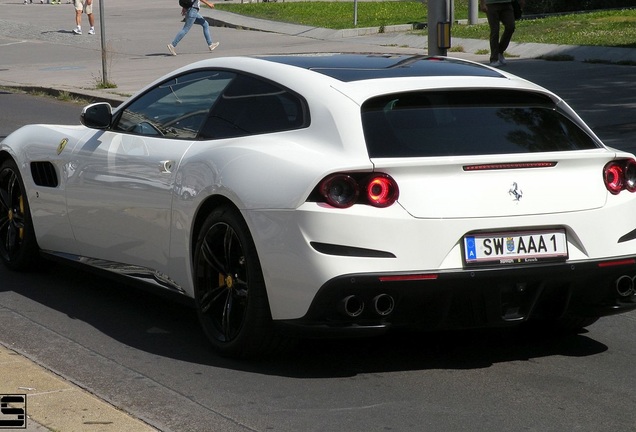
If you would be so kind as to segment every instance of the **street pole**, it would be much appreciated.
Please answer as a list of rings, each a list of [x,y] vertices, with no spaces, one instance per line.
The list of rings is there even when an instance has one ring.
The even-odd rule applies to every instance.
[[[354,21],[353,23],[355,28],[357,26],[358,16],[358,0],[354,0]]]
[[[108,78],[107,65],[106,35],[105,23],[104,14],[104,0],[98,0],[99,2],[100,33],[101,39],[101,46],[102,68],[102,83],[104,87],[107,87],[109,82]]]
[[[468,24],[473,25],[478,23],[478,6],[479,0],[469,0],[468,20]]]
[[[427,16],[428,38],[428,55],[436,55],[445,56],[450,45],[450,17],[449,19],[450,0],[427,0],[428,18]]]

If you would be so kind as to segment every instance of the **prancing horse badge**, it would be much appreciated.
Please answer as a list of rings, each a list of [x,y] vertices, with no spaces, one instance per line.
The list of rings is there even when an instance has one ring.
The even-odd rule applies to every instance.
[[[515,202],[516,201],[520,201],[523,195],[523,193],[521,189],[519,189],[518,184],[514,181],[511,187],[508,192],[509,194],[513,196]]]
[[[66,146],[68,142],[68,138],[65,138],[61,140],[57,148],[57,156],[58,154],[59,156]]]

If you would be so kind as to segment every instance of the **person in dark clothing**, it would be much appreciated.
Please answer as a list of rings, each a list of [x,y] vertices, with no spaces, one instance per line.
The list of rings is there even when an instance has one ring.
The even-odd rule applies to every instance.
[[[486,13],[490,29],[490,35],[489,39],[490,47],[490,66],[499,67],[506,64],[504,53],[508,47],[515,29],[515,18],[512,0],[480,0],[480,9]],[[500,23],[505,27],[500,39]],[[522,8],[526,0],[518,0]]]

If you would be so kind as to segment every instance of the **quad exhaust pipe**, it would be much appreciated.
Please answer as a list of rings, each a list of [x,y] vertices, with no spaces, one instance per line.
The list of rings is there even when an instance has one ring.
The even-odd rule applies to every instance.
[[[360,296],[354,295],[348,295],[341,300],[338,305],[338,311],[342,314],[348,317],[353,318],[359,317],[365,311],[365,302]],[[385,317],[389,315],[393,312],[395,305],[395,301],[393,297],[385,293],[375,296],[372,300],[372,305],[374,314],[380,317]],[[636,295],[636,276],[622,275],[615,280],[614,285],[616,293],[621,297],[625,298]]]
[[[341,300],[338,307],[341,313],[344,313],[346,316],[354,318],[360,316],[364,310],[365,305],[363,300],[357,296],[353,295],[349,295]]]
[[[343,298],[338,305],[338,311],[348,317],[353,318],[359,317],[365,309],[365,302],[361,297],[354,295],[350,295]],[[393,312],[395,304],[394,298],[387,294],[380,294],[372,299],[373,312],[380,317],[384,317],[389,315]]]
[[[636,276],[632,277],[627,275],[623,275],[618,278],[615,282],[615,289],[619,296],[624,297],[628,297],[632,296],[635,292]]]
[[[374,309],[377,314],[381,316],[385,316],[389,315],[393,311],[395,303],[393,297],[389,295],[385,294],[381,294],[377,296],[373,299]]]

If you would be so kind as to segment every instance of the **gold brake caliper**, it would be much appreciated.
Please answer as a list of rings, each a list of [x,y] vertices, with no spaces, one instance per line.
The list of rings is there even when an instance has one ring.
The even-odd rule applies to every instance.
[[[20,195],[19,200],[19,207],[20,215],[23,216],[24,216],[25,212],[24,205],[24,200],[22,195]],[[19,228],[19,238],[22,240],[24,237],[24,227],[20,227],[22,228]],[[12,216],[11,214],[10,219]]]
[[[220,287],[225,286],[226,288],[231,290],[233,287],[233,276],[229,275],[224,276],[223,274],[219,274],[219,285]]]

